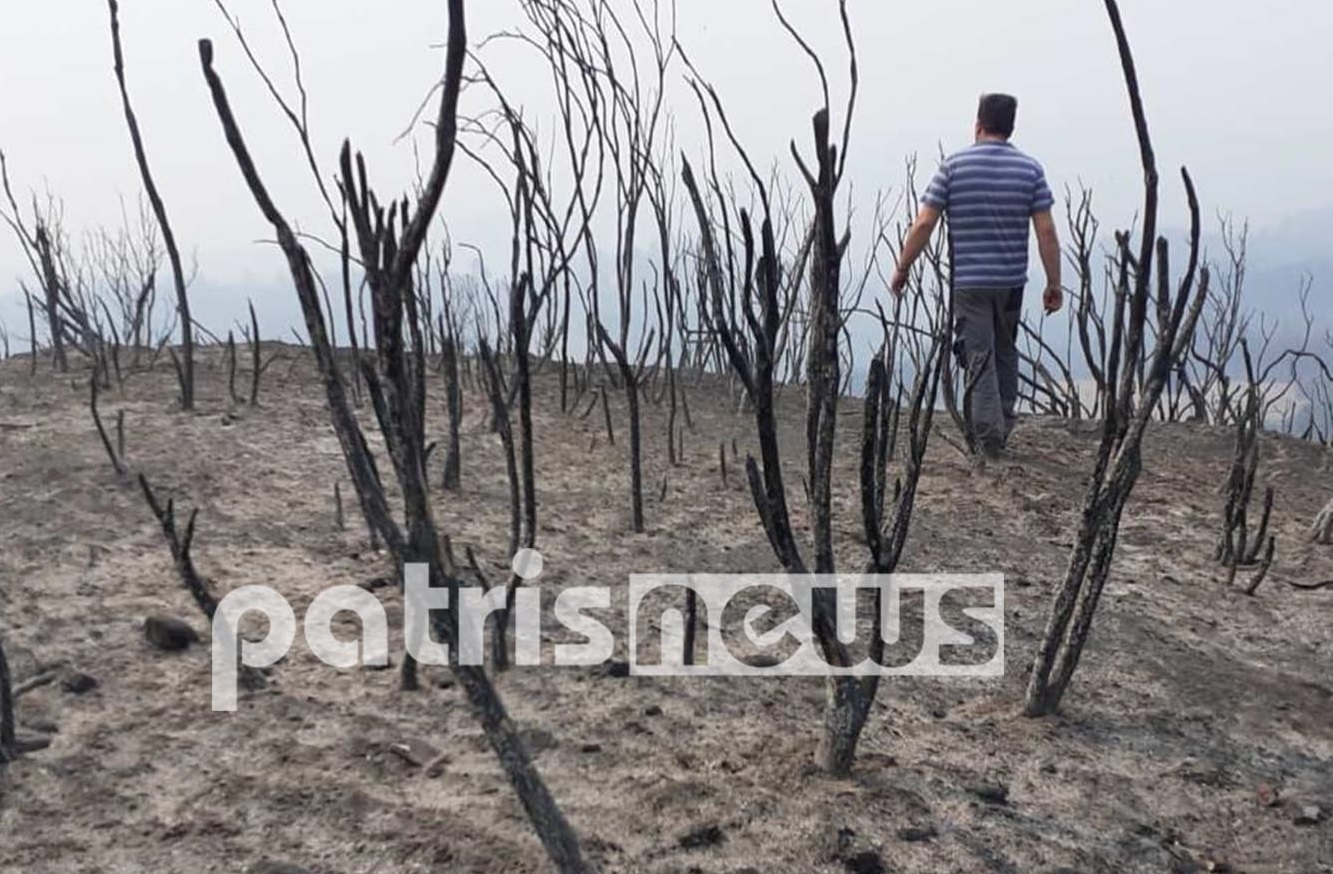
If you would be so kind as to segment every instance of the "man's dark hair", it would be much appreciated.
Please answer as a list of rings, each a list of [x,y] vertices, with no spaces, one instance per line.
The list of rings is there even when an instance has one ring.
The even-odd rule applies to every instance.
[[[1017,109],[1017,99],[1011,95],[999,93],[981,95],[978,113],[978,122],[986,133],[1008,139],[1014,132]]]

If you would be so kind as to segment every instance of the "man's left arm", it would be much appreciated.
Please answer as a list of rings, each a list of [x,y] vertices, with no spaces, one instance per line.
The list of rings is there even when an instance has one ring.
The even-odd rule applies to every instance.
[[[1057,313],[1063,306],[1062,265],[1062,252],[1058,231],[1050,209],[1033,214],[1033,222],[1037,237],[1039,251],[1046,276],[1046,287],[1043,297],[1044,310],[1049,314]]]
[[[1039,167],[1035,181],[1033,194],[1032,219],[1038,242],[1038,246],[1047,281],[1042,301],[1047,315],[1056,313],[1063,307],[1064,299],[1062,280],[1062,254],[1059,235],[1052,213],[1054,198],[1046,179],[1044,170]]]

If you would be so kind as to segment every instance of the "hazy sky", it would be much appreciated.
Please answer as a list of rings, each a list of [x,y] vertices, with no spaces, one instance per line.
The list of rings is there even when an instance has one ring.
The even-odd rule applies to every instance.
[[[1021,97],[1018,144],[1042,159],[1054,186],[1086,182],[1095,188],[1106,225],[1127,222],[1139,200],[1140,173],[1112,36],[1101,0],[1014,0],[1010,2],[853,0],[850,5],[861,55],[862,94],[851,155],[851,183],[868,198],[875,189],[901,185],[905,155],[918,152],[929,169],[939,144],[950,150],[967,143],[978,93],[1008,89]],[[1259,229],[1333,203],[1333,117],[1324,92],[1333,75],[1327,44],[1333,11],[1307,0],[1122,0],[1168,191],[1167,225],[1183,224],[1176,169],[1188,162],[1210,214],[1220,209],[1251,217]],[[211,0],[122,0],[129,80],[154,168],[184,247],[197,252],[201,279],[213,288],[272,283],[285,274],[277,251],[253,243],[269,235],[227,152],[200,73],[195,40],[210,35],[218,45],[218,61],[261,168],[282,206],[312,231],[328,226],[288,130],[246,64]],[[106,4],[100,0],[7,0],[0,57],[0,141],[20,195],[46,187],[65,200],[71,229],[118,221],[120,196],[135,198],[139,186],[112,76]],[[446,17],[442,0],[289,0],[284,4],[303,55],[320,155],[330,172],[343,135],[365,150],[382,188],[406,185],[413,165],[410,145],[392,143],[440,71]],[[725,97],[739,133],[762,162],[789,162],[785,147],[793,136],[804,146],[818,93],[812,68],[777,25],[766,0],[679,0],[679,37],[696,63]],[[446,197],[446,215],[457,240],[488,242],[503,224],[503,205],[476,170],[463,161]],[[828,59],[838,96],[847,88],[834,0],[786,0],[785,7]],[[232,0],[231,4],[275,75],[291,81],[268,0]],[[509,88],[532,96],[528,117],[543,122],[539,65],[502,48],[487,56]],[[514,0],[475,0],[468,5],[472,37],[521,24]],[[24,266],[12,239],[0,234],[0,296],[10,295]],[[694,103],[681,99],[674,102],[681,148],[694,149],[698,118]],[[0,313],[14,324],[12,303]]]

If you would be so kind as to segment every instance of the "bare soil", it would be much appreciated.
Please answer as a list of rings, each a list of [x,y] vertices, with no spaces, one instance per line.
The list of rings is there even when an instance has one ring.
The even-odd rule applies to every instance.
[[[1008,675],[992,681],[892,680],[884,683],[850,780],[830,780],[812,768],[824,687],[815,679],[626,679],[589,669],[514,669],[497,681],[555,793],[601,867],[616,872],[1089,872],[1232,871],[1309,874],[1333,869],[1333,590],[1301,592],[1286,583],[1333,580],[1333,549],[1308,543],[1308,523],[1333,492],[1333,478],[1318,446],[1265,437],[1262,478],[1276,487],[1277,569],[1253,599],[1230,587],[1212,559],[1232,441],[1229,433],[1181,425],[1154,427],[1093,639],[1060,717],[1033,722],[1019,714],[1028,665],[1073,538],[1097,435],[1087,424],[1035,419],[1023,423],[1009,462],[979,473],[943,439],[934,440],[903,571],[1005,572]],[[61,376],[16,359],[0,364],[0,619],[17,682],[54,667],[65,674],[19,700],[21,731],[57,730],[48,749],[25,756],[0,773],[0,872],[522,872],[547,870],[543,854],[447,671],[432,672],[424,692],[399,692],[396,672],[326,668],[300,644],[234,715],[211,712],[208,628],[175,574],[161,534],[132,481],[116,477],[91,426],[84,374]],[[301,611],[325,586],[363,583],[393,573],[386,556],[369,550],[309,357],[289,348],[266,375],[259,409],[229,403],[221,357],[208,353],[194,415],[174,410],[170,368],[137,375],[102,401],[108,425],[124,410],[128,461],[181,509],[199,509],[195,561],[220,593],[249,583],[275,586]],[[648,533],[630,533],[623,405],[613,393],[617,443],[609,445],[600,413],[562,415],[553,373],[541,374],[536,412],[544,586],[625,585],[631,572],[777,571],[734,459],[723,484],[718,446],[753,448],[749,419],[716,387],[691,388],[684,465],[668,465],[663,408],[645,407]],[[440,525],[498,576],[505,570],[508,509],[504,467],[481,397],[468,395],[462,492],[435,495]],[[855,476],[860,412],[847,404],[836,500],[843,566],[864,564]],[[141,628],[149,614],[177,615],[198,628],[206,645],[173,655],[151,648]],[[793,390],[783,400],[793,505],[800,502],[801,397]],[[442,386],[433,381],[430,429],[443,434]],[[74,670],[97,679],[97,688],[77,695],[62,682]],[[342,481],[349,530],[337,530],[332,490]],[[376,590],[400,628],[402,599],[391,586]],[[1307,807],[1319,806],[1324,822],[1297,825]],[[624,617],[607,615],[623,646]]]

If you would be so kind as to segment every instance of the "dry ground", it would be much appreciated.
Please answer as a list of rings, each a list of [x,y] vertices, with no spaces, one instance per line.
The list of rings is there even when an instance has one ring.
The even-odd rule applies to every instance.
[[[1283,581],[1333,579],[1333,551],[1305,543],[1304,530],[1333,487],[1317,446],[1266,438],[1264,475],[1277,487],[1278,570],[1255,599],[1225,588],[1211,559],[1231,436],[1187,426],[1155,428],[1094,637],[1061,717],[1033,722],[1018,715],[1027,666],[1072,538],[1095,436],[1066,422],[1026,422],[1009,465],[977,475],[947,443],[935,441],[903,570],[1007,573],[1008,675],[1000,681],[895,680],[884,683],[851,780],[830,780],[810,769],[823,691],[819,681],[781,679],[651,680],[556,668],[511,671],[498,682],[559,800],[608,872],[1109,872],[1221,870],[1299,874],[1333,870],[1333,823],[1296,825],[1302,805],[1333,809],[1333,591],[1298,592]],[[167,612],[205,626],[174,574],[162,538],[137,490],[114,475],[91,428],[83,387],[15,359],[0,366],[0,618],[18,681],[53,665],[95,676],[98,688],[79,696],[54,683],[20,700],[24,731],[59,728],[49,749],[22,758],[0,776],[0,870],[7,872],[277,872],[281,862],[315,873],[544,871],[543,855],[446,672],[418,694],[398,692],[395,672],[328,669],[300,648],[274,670],[272,687],[246,698],[234,716],[210,712],[208,649],[171,657],[149,648],[140,629],[145,615]],[[291,351],[268,372],[260,409],[230,408],[218,360],[204,367],[197,415],[171,409],[172,375],[160,367],[103,400],[108,419],[125,410],[130,465],[201,516],[195,558],[217,589],[272,584],[300,608],[326,585],[366,582],[390,571],[356,524],[336,530],[331,492],[345,472],[309,360]],[[667,470],[662,410],[647,411],[648,533],[629,534],[622,413],[615,447],[608,446],[600,416],[563,416],[549,374],[538,392],[538,473],[546,585],[624,585],[631,571],[774,571],[775,563],[737,476],[725,487],[718,472],[719,442],[750,447],[748,420],[696,389],[684,467]],[[441,526],[496,571],[503,566],[508,501],[499,452],[478,398],[469,396],[462,494],[437,496]],[[862,564],[853,468],[859,414],[849,405],[837,500],[845,566]],[[425,743],[448,754],[434,778],[393,752],[396,744]],[[800,459],[800,400],[792,393],[784,413],[790,458]],[[1007,788],[1006,803],[984,801],[980,783]],[[432,431],[440,433],[440,386],[434,386]],[[400,618],[400,596],[387,588],[378,594]],[[1279,794],[1271,807],[1257,797],[1265,783]]]

